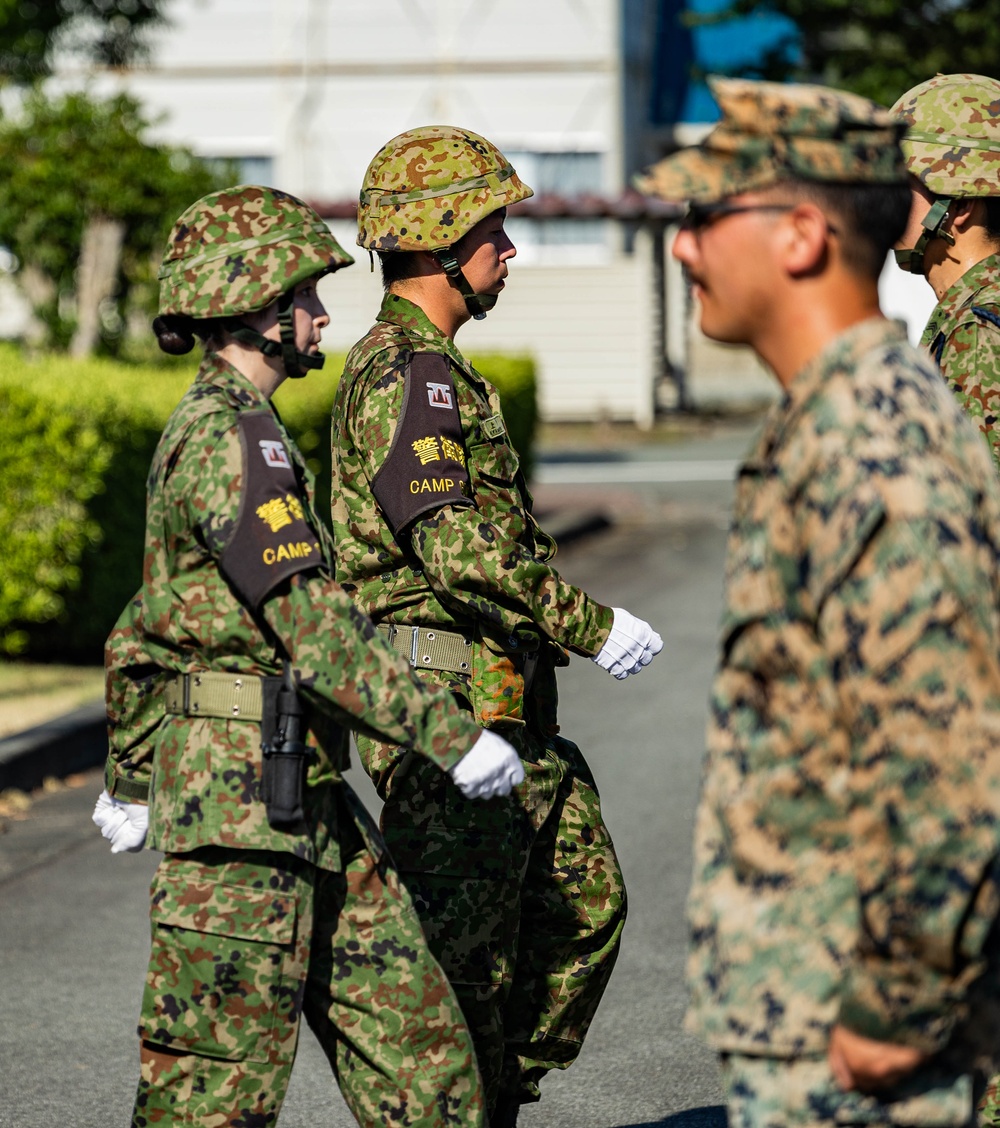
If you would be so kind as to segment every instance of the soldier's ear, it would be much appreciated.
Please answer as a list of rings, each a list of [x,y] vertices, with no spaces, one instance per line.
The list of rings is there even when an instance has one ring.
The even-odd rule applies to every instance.
[[[828,259],[828,240],[834,228],[821,208],[810,202],[801,202],[786,213],[779,216],[775,226],[775,233],[782,265],[790,276],[799,277],[821,271]]]
[[[953,199],[949,205],[944,227],[961,233],[973,226],[980,225],[985,226],[985,218],[986,206],[982,200],[970,198]]]

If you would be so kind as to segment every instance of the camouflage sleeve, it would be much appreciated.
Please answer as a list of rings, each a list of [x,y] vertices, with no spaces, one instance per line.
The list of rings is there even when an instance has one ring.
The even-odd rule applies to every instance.
[[[527,624],[539,626],[553,640],[581,655],[592,656],[602,648],[611,627],[614,612],[564,580],[550,564],[537,558],[473,505],[445,504],[421,516],[408,527],[410,543],[437,598],[458,617],[492,622],[507,634]],[[391,448],[405,397],[405,371],[397,367],[371,374],[357,386],[351,401],[351,435],[356,449],[364,454],[367,481],[375,481]],[[518,492],[512,473],[507,481],[497,481],[497,489]]]
[[[845,781],[830,781],[850,802],[844,841],[854,856],[861,925],[859,945],[842,981],[840,1019],[846,1026],[868,1037],[936,1050],[946,1042],[974,979],[981,971],[985,939],[997,913],[1000,788],[997,730],[1000,684],[996,655],[958,584],[985,578],[975,570],[975,532],[956,515],[949,526],[941,517],[890,521],[880,507],[854,495],[823,515],[829,538],[828,565],[810,580],[819,607],[821,640],[838,688],[840,718],[851,743]],[[851,528],[865,541],[855,561],[848,560]]]
[[[978,317],[967,317],[954,327],[939,346],[937,360],[948,383],[965,412],[979,428],[989,446],[996,467],[1000,472],[1000,326]]]
[[[345,592],[327,576],[295,574],[265,601],[261,609],[268,625],[293,661],[306,697],[312,705],[335,716],[349,727],[381,741],[413,748],[446,771],[468,751],[482,733],[471,716],[456,705],[450,693],[422,684]]]
[[[609,635],[614,611],[567,582],[547,563],[538,560],[489,521],[482,520],[476,510],[447,507],[415,523],[411,531],[411,543],[424,568],[429,583],[439,600],[457,613],[496,624],[508,633],[527,623],[535,624],[562,646],[586,657],[597,655]]]
[[[127,802],[147,803],[157,731],[164,717],[162,702],[165,674],[151,664],[143,649],[141,619],[141,599],[138,594],[123,610],[105,645],[105,680],[109,751],[105,767],[105,786],[111,796]]]

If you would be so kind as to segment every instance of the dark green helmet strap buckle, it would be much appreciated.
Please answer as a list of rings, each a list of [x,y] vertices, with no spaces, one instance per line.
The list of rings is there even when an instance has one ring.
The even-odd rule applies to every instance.
[[[950,232],[940,229],[941,225],[947,217],[952,202],[951,198],[941,197],[935,201],[922,221],[922,230],[913,248],[893,251],[898,266],[904,270],[914,274],[923,275],[925,272],[924,257],[927,246],[933,238],[940,237],[950,245],[954,245],[954,237]]]
[[[489,301],[490,295],[477,295],[462,272],[452,247],[432,251],[432,253],[453,285],[459,290],[463,297],[469,314],[476,320],[483,320],[486,316],[487,309],[492,308],[496,299]]]

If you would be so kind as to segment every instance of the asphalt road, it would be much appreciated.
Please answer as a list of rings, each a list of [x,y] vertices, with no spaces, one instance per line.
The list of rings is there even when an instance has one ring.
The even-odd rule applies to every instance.
[[[602,789],[605,813],[623,864],[632,904],[621,957],[581,1058],[569,1071],[545,1079],[543,1102],[521,1114],[523,1128],[722,1128],[725,1122],[713,1056],[682,1031],[685,938],[683,907],[689,875],[691,826],[699,776],[706,695],[712,664],[730,486],[726,469],[743,450],[745,434],[678,451],[642,453],[649,472],[606,474],[572,457],[541,467],[536,495],[541,512],[594,506],[614,517],[613,527],[560,553],[562,573],[604,602],[623,606],[653,623],[667,640],[663,654],[642,674],[620,684],[588,661],[576,658],[561,680],[563,730],[586,751]],[[148,883],[157,859],[153,854],[111,856],[88,820],[101,778],[93,771],[79,785],[39,799],[29,818],[0,833],[0,1128],[105,1128],[128,1123],[138,1066],[135,1027],[148,948],[146,909]],[[281,1128],[348,1128],[353,1123],[311,1033],[304,1030]],[[351,781],[369,799],[373,796],[359,768]],[[656,470],[664,462],[684,462],[681,472]],[[579,463],[578,485],[566,467]],[[626,461],[616,455],[603,461],[606,467]]]

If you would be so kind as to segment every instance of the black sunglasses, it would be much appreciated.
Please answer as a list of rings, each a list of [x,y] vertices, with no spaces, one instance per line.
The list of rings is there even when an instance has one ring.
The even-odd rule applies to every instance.
[[[681,223],[681,228],[696,232],[703,229],[719,218],[744,212],[765,211],[791,211],[796,205],[787,204],[731,204],[720,202],[711,204],[690,203]]]

